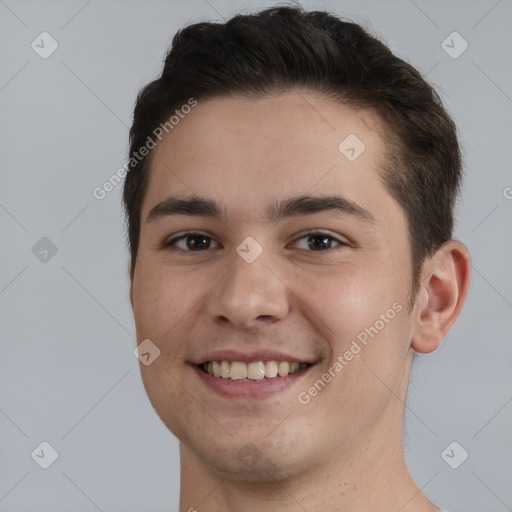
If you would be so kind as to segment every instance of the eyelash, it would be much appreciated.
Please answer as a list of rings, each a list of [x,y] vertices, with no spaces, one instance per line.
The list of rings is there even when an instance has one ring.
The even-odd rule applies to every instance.
[[[191,231],[170,239],[165,240],[162,245],[162,249],[172,252],[181,252],[185,253],[204,252],[211,249],[193,251],[176,248],[175,244],[179,241],[188,238],[188,237],[201,236],[207,239],[214,240],[213,238],[200,232],[195,232]],[[318,251],[313,250],[301,249],[307,252],[329,252],[333,250],[344,248],[349,246],[349,244],[337,238],[326,232],[319,230],[311,230],[302,234],[290,243],[295,243],[301,239],[310,237],[315,235],[318,236],[324,236],[336,242],[338,245],[324,249],[316,250]]]

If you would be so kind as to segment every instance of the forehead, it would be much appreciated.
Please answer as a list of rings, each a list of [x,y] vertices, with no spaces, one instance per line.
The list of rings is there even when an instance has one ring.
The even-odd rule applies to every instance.
[[[338,192],[350,199],[370,206],[372,200],[391,204],[392,200],[384,188],[379,175],[385,148],[380,132],[382,125],[378,115],[370,110],[356,109],[315,94],[298,91],[254,99],[239,97],[216,98],[202,101],[171,130],[155,148],[152,161],[150,179],[143,206],[143,218],[155,203],[170,195],[193,195],[221,198],[239,215],[255,215],[260,208],[265,209],[270,200],[309,193],[321,194]]]

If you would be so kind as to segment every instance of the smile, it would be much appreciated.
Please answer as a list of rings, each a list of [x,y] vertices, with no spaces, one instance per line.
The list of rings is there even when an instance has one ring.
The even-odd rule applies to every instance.
[[[217,378],[242,381],[256,381],[281,377],[285,377],[295,373],[306,367],[311,366],[307,363],[281,361],[255,361],[248,363],[240,361],[229,361],[224,360],[220,361],[208,361],[198,366],[205,373]]]

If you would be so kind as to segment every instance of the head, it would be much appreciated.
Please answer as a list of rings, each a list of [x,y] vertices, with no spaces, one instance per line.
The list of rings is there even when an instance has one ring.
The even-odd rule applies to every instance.
[[[238,15],[224,24],[200,23],[181,29],[174,38],[161,76],[142,89],[137,99],[130,136],[132,162],[123,188],[131,262],[131,300],[136,320],[138,343],[149,337],[162,353],[150,366],[140,366],[149,397],[162,420],[197,457],[219,470],[264,479],[257,463],[247,467],[237,455],[252,442],[265,466],[289,475],[300,465],[315,466],[334,448],[345,454],[378,424],[400,422],[404,406],[395,396],[405,396],[413,351],[434,351],[459,313],[467,288],[467,273],[450,271],[454,261],[468,261],[468,255],[451,240],[456,198],[461,178],[461,160],[455,127],[435,91],[412,66],[392,54],[386,46],[359,26],[324,12],[303,12],[300,8],[274,7],[253,15]],[[245,359],[271,351],[295,356],[310,366],[283,392],[248,400],[222,397],[204,386],[197,366],[220,351]],[[177,240],[185,232],[194,232],[190,238]],[[242,258],[244,251],[256,258]]]
[[[189,104],[192,97],[195,101],[239,95],[249,98],[256,98],[300,88],[306,89],[358,110],[368,109],[378,112],[381,134],[386,147],[380,178],[391,196],[400,204],[407,218],[411,261],[411,298],[416,294],[422,262],[452,236],[455,203],[462,175],[461,159],[455,126],[434,89],[413,66],[392,54],[389,48],[358,25],[324,12],[302,12],[300,8],[276,7],[254,15],[238,15],[225,24],[199,23],[182,29],[175,35],[161,76],[142,89],[137,98],[130,136],[130,156],[146,145],[148,137],[155,139],[154,130],[163,124],[165,134],[175,126],[167,121],[175,110]],[[147,188],[152,152],[134,162],[125,183],[123,200],[127,217],[128,240],[131,258],[131,279],[135,272],[141,225],[141,206]]]

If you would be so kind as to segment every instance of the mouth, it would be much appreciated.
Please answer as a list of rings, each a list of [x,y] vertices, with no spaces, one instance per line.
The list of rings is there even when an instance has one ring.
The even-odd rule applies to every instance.
[[[223,359],[219,358],[191,364],[196,374],[207,388],[226,399],[245,400],[263,400],[285,392],[293,386],[297,386],[316,363],[268,359],[255,360],[251,358],[247,361]]]
[[[264,381],[286,377],[297,373],[311,366],[311,363],[305,363],[269,360],[270,361],[255,361],[248,363],[241,361],[216,360],[202,363],[196,366],[203,372],[215,378],[236,381],[247,382]]]

